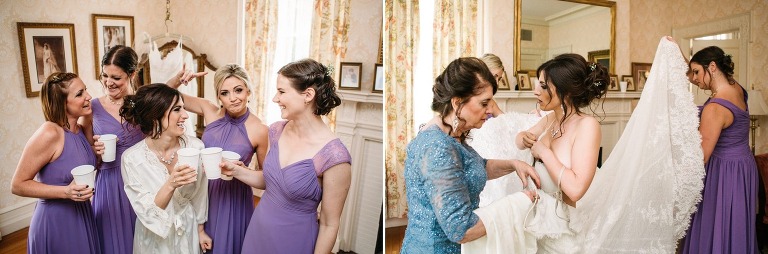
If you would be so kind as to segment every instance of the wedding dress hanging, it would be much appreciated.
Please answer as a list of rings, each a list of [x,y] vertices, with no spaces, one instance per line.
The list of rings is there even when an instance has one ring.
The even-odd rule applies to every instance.
[[[186,63],[186,70],[191,71],[197,70],[197,65],[191,53],[183,50],[182,41],[179,41],[177,47],[168,52],[164,59],[157,45],[156,41],[151,41],[150,48],[148,54],[150,69],[150,78],[153,83],[165,83],[180,72]],[[185,134],[192,136],[196,136],[195,129],[198,115],[189,113],[189,117],[185,123]],[[188,84],[179,86],[178,90],[182,93],[197,97],[197,84],[196,79],[192,79]]]
[[[674,253],[679,239],[684,235],[697,204],[701,199],[704,171],[701,137],[698,131],[698,111],[688,90],[689,83],[685,74],[688,67],[677,44],[662,38],[657,49],[650,74],[640,100],[619,140],[603,165],[596,173],[593,181],[583,198],[570,211],[570,227],[576,234],[575,239],[568,237],[562,246],[572,245],[572,240],[578,241],[582,253]],[[472,146],[485,158],[512,159],[527,158],[525,152],[511,152],[515,147],[514,138],[517,133],[531,127],[523,124],[530,120],[518,114],[512,114],[504,120],[516,122],[514,128],[503,128],[501,122],[489,120],[481,129],[473,132]],[[490,180],[482,194],[491,202],[511,194],[508,186],[492,184]],[[558,246],[557,239],[548,239],[550,246]],[[510,178],[509,182],[521,182]],[[540,178],[550,176],[539,174]],[[518,192],[522,187],[515,187]]]

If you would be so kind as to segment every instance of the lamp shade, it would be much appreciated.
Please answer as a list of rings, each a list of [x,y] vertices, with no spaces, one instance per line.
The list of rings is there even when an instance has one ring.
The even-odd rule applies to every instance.
[[[768,115],[768,106],[760,91],[756,90],[749,90],[748,95],[748,102],[749,114],[752,116],[764,115]]]

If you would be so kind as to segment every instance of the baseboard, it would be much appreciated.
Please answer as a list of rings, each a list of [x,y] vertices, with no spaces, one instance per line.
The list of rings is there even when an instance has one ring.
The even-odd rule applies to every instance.
[[[3,236],[7,235],[29,226],[37,201],[37,199],[29,199],[21,202],[15,205],[0,210],[0,234]]]

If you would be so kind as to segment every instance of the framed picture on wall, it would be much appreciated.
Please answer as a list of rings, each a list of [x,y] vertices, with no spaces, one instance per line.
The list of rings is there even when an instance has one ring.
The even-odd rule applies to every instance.
[[[375,64],[374,81],[372,92],[377,93],[382,93],[384,88],[384,68],[382,64]]]
[[[642,91],[645,85],[645,83],[650,74],[652,63],[646,63],[632,62],[631,67],[632,71],[632,75],[634,79],[634,83],[637,91]]]
[[[629,75],[624,75],[621,77],[621,81],[627,82],[627,91],[635,91],[636,89],[635,84],[633,78],[633,76]]]
[[[74,24],[56,23],[35,23],[17,22],[18,35],[19,41],[25,87],[27,97],[37,97],[45,80],[51,73],[58,72],[67,72],[78,73],[76,56]]]
[[[518,73],[517,76],[518,86],[519,90],[532,90],[531,82],[528,73]]]
[[[620,90],[619,85],[619,81],[617,75],[610,75],[610,83],[608,87],[608,91],[618,91]]]
[[[339,79],[340,89],[351,90],[360,90],[360,86],[362,63],[342,62],[340,64],[340,75]]]
[[[100,79],[101,73],[101,61],[104,55],[108,52],[110,48],[120,45],[132,47],[133,45],[135,35],[134,30],[134,20],[132,16],[125,16],[98,14],[92,14],[92,30],[93,36],[95,72],[96,79]]]

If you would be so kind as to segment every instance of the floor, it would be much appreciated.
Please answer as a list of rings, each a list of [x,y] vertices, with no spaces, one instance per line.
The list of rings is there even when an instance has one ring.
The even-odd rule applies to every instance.
[[[27,245],[28,227],[13,233],[7,235],[2,237],[0,241],[0,254],[22,254],[27,253]],[[254,197],[254,205],[258,205],[260,198],[258,197]]]
[[[399,254],[400,250],[405,233],[406,226],[400,226],[398,227],[391,227],[385,229],[385,249],[384,254]]]

